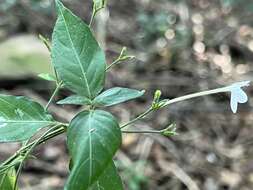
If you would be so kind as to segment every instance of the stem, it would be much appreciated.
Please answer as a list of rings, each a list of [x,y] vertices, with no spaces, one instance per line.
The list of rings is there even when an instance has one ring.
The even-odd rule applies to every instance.
[[[119,127],[121,128],[121,129],[134,123],[137,121],[142,119],[146,116],[153,111],[153,108],[151,107],[144,112],[132,120],[130,120],[130,121],[126,123]]]
[[[57,126],[56,130],[54,127],[54,131],[51,132],[46,135],[37,143],[37,140],[34,141],[23,147],[22,147],[13,155],[0,165],[0,172],[1,170],[2,169],[8,167],[8,165],[13,163],[14,161],[15,165],[21,161],[16,162],[19,158],[19,156],[25,153],[36,143],[36,145],[42,144],[43,143],[50,139],[55,137],[65,132],[66,130],[66,125],[64,124],[60,124],[62,125],[57,125]]]
[[[113,61],[110,65],[106,67],[106,71],[107,71],[112,67],[122,61],[120,60],[122,59],[118,58],[117,59]]]
[[[18,179],[21,173],[21,171],[23,167],[24,161],[26,156],[25,156],[20,163],[18,169],[16,173],[16,177],[14,183],[14,190],[18,189],[17,188]],[[30,139],[26,141],[24,145],[25,147],[27,145]]]
[[[39,144],[42,139],[52,131],[55,129],[58,129],[59,125],[57,125],[53,127],[48,130],[40,137],[35,141],[34,142],[31,146],[26,152],[18,168],[16,177],[14,185],[14,189],[18,189],[17,188],[18,179],[21,173],[21,171],[23,167],[24,163],[27,158],[38,144]]]
[[[131,56],[125,55],[125,53],[127,50],[127,48],[125,47],[123,47],[119,55],[116,60],[113,61],[110,65],[106,67],[106,71],[107,71],[114,66],[119,63],[123,61],[124,61],[134,58],[134,56]]]
[[[50,39],[45,38],[43,35],[39,34],[39,38],[45,45],[50,53],[51,55],[51,44],[49,40]],[[54,72],[57,82],[59,82],[59,78],[55,68],[53,65],[53,68]]]
[[[50,53],[51,51],[51,45],[48,39],[43,36],[44,35],[39,34],[39,38],[44,44],[48,50]]]
[[[164,130],[122,130],[122,133],[149,133],[162,134],[160,133]]]
[[[132,120],[124,124],[120,127],[121,129],[134,123],[139,120],[143,119],[146,116],[152,112],[169,105],[175,103],[189,99],[190,99],[194,98],[208,95],[213,94],[224,92],[225,92],[229,91],[229,87],[223,87],[221,88],[210,90],[205,91],[191,94],[183,96],[169,100],[163,101],[160,102],[160,107],[159,107],[155,109],[151,107],[147,110]]]
[[[90,28],[93,21],[96,14],[95,7],[93,4],[93,10],[92,15],[90,21],[89,26]]]
[[[205,91],[191,94],[183,96],[169,100],[168,100],[162,104],[160,108],[162,108],[171,104],[186,100],[194,98],[208,95],[215,94],[223,92],[225,92],[229,91],[229,88],[227,87],[223,87],[221,88],[210,90]]]
[[[63,84],[62,80],[59,84],[58,82],[57,85],[54,91],[47,104],[45,107],[45,110],[48,110],[49,106],[52,102],[54,98],[62,86],[62,82]]]
[[[106,7],[104,6],[103,6],[99,8],[97,8],[95,2],[93,5],[93,9],[91,19],[90,20],[89,27],[91,27],[91,25],[97,13],[104,8]]]
[[[57,84],[60,83],[61,83],[61,82],[58,75],[56,70],[54,66],[53,67],[54,73],[56,78],[56,82]]]

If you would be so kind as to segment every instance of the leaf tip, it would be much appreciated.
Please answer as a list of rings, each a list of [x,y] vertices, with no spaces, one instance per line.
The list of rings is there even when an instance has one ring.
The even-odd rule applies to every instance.
[[[62,8],[64,8],[64,7],[63,3],[59,0],[55,0],[55,4],[58,15],[60,11]]]

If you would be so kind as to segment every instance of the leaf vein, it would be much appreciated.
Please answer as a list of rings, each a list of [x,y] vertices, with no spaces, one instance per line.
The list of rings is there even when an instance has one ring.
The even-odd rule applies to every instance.
[[[76,59],[77,60],[79,65],[81,69],[82,74],[84,78],[84,84],[86,88],[88,93],[88,97],[91,98],[91,94],[90,89],[86,75],[82,64],[77,52],[70,34],[67,23],[61,8],[60,7],[60,12],[63,19],[66,30],[71,44],[72,49],[74,52]]]

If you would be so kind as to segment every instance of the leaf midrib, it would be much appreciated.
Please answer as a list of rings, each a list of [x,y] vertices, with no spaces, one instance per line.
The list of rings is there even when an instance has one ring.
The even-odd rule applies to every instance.
[[[89,171],[89,185],[91,184],[92,168],[93,164],[92,166],[93,163],[91,162],[93,161],[92,156],[92,151],[93,153],[92,146],[92,142],[91,127],[91,123],[90,121],[92,113],[91,111],[89,114],[88,120],[89,136],[89,164],[90,162],[89,166],[90,164]]]
[[[68,36],[69,37],[72,48],[72,49],[74,52],[76,58],[81,69],[82,74],[84,78],[84,85],[86,86],[88,94],[88,98],[91,99],[91,94],[90,89],[86,75],[86,74],[83,67],[81,63],[81,61],[79,57],[75,47],[74,48],[74,44],[72,38],[71,38],[67,23],[62,11],[62,7],[61,6],[60,11],[61,15],[63,19],[64,23]]]

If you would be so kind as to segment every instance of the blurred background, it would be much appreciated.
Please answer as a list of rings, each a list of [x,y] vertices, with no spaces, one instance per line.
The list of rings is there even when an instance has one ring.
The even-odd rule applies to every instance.
[[[151,104],[153,93],[157,88],[163,91],[162,97],[169,99],[190,93],[219,87],[243,80],[253,80],[253,0],[141,0],[108,0],[108,6],[96,17],[93,28],[99,42],[106,52],[108,64],[112,62],[119,54],[123,46],[128,47],[129,54],[135,55],[136,59],[121,64],[111,69],[107,76],[106,88],[117,86],[145,89],[147,93],[142,98],[110,108],[119,119],[123,123],[145,110]],[[229,94],[219,94],[178,103],[153,114],[141,122],[135,124],[132,128],[145,129],[162,129],[174,121],[177,125],[178,136],[168,138],[157,135],[140,135],[132,134],[124,135],[122,146],[115,159],[127,190],[253,190],[253,114],[252,109],[253,101],[250,97],[253,93],[253,86],[246,89],[249,96],[249,102],[239,106],[238,114],[233,114],[229,106]],[[45,105],[54,88],[54,84],[40,80],[36,75],[43,72],[51,72],[49,52],[38,37],[39,33],[50,38],[55,20],[55,14],[53,2],[49,0],[0,0],[0,92],[16,95],[24,95],[32,98]],[[35,159],[31,159],[25,166],[20,180],[21,190],[61,190],[68,174],[68,159],[64,134],[35,149]],[[64,4],[88,23],[91,15],[92,5],[91,0],[65,0]],[[68,121],[82,108],[75,106],[62,106],[52,105],[50,110],[59,120]],[[4,160],[18,149],[19,144],[0,144],[0,161]],[[62,90],[56,100],[61,99],[71,94],[68,90]]]

